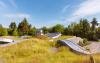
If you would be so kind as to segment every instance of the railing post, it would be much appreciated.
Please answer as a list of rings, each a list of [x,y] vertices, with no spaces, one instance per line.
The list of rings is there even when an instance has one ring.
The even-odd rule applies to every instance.
[[[92,55],[90,55],[89,63],[95,63],[95,61]]]

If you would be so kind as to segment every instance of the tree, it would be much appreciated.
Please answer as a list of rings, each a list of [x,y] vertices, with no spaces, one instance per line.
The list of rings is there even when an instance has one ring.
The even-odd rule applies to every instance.
[[[9,28],[8,31],[9,35],[16,36],[18,35],[17,27],[15,22],[11,22],[10,26],[9,24]]]
[[[55,25],[52,29],[52,32],[58,32],[63,33],[64,31],[64,26],[60,24]]]
[[[8,33],[7,29],[2,27],[2,25],[0,25],[0,36],[7,36],[8,34]]]
[[[36,28],[34,27],[30,29],[28,34],[34,36],[35,36]]]
[[[98,24],[96,18],[93,18],[93,21],[91,23],[92,24],[92,27],[91,28],[92,30],[89,33],[91,33],[89,34],[90,35],[90,37],[88,37],[90,40],[95,40],[95,41],[98,40],[96,35],[96,27]],[[91,35],[90,34],[91,34]]]
[[[93,21],[91,22],[92,26],[92,31],[94,31],[95,33],[96,27],[98,24],[96,18],[93,18]]]
[[[81,29],[82,33],[82,37],[84,38],[87,38],[88,36],[87,37],[89,30],[90,32],[90,25],[87,19],[83,19],[83,20],[84,21],[80,22],[80,26],[82,26],[82,31]]]
[[[2,25],[0,23],[0,28],[2,28]]]
[[[79,23],[73,23],[69,25],[68,26],[65,30],[64,33],[68,35],[72,35],[84,38],[88,38],[90,35],[91,37],[90,32],[90,25],[87,19],[81,19]]]
[[[24,18],[24,20],[20,23],[19,23],[18,27],[18,31],[20,35],[28,35],[28,34],[30,27],[30,26],[26,18]]]
[[[74,35],[74,29],[75,23],[70,23],[72,24],[68,25],[67,29],[66,27],[68,35]]]
[[[68,29],[67,26],[64,30],[64,33],[62,34],[67,35],[70,33],[68,33]]]
[[[83,38],[87,38],[88,33],[90,30],[90,25],[87,19],[81,19],[79,23],[78,24],[74,24],[73,29],[73,35],[75,35]]]
[[[0,36],[2,36],[2,30],[3,28],[1,24],[0,25]]]
[[[12,33],[13,36],[18,36],[18,32],[16,28]]]
[[[96,34],[96,35],[100,40],[100,25],[97,29]]]
[[[48,33],[49,32],[48,28],[44,26],[42,29],[44,34]]]
[[[8,32],[6,28],[2,28],[2,31],[1,36],[7,36],[8,34]]]
[[[11,22],[11,25],[10,23],[9,27],[11,30],[15,30],[17,27],[15,22]]]

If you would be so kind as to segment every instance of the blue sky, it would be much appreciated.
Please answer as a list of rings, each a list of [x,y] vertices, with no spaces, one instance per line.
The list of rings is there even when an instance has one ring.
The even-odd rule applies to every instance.
[[[66,26],[72,22],[77,22],[80,20],[78,19],[85,18],[86,18],[91,21],[93,17],[96,17],[100,23],[100,0],[0,0],[0,24],[3,24],[3,26],[8,27],[11,22],[14,21],[18,24],[21,21],[26,17],[30,24],[32,24],[32,25],[37,27],[38,28],[45,26],[52,26],[56,24],[62,24]]]

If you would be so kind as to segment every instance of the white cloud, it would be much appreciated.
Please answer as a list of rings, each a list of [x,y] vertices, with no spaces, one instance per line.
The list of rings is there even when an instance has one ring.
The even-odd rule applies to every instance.
[[[84,2],[80,3],[78,9],[76,10],[75,11],[72,15],[70,19],[72,20],[73,18],[75,20],[76,19],[88,16],[92,15],[96,15],[96,14],[100,13],[100,0],[85,0]]]
[[[63,13],[66,12],[66,11],[70,6],[71,5],[66,5],[62,10]]]
[[[31,16],[29,14],[19,13],[14,14],[10,13],[9,14],[5,14],[4,16],[10,18],[30,18]]]
[[[10,4],[15,7],[17,7],[17,5],[15,1],[16,0],[9,0]]]
[[[2,8],[6,7],[6,4],[2,1],[0,1],[0,8]]]
[[[17,7],[16,0],[8,0],[6,3],[4,0],[0,0],[0,8],[4,8],[10,6]],[[8,2],[8,3],[7,4],[7,2]]]

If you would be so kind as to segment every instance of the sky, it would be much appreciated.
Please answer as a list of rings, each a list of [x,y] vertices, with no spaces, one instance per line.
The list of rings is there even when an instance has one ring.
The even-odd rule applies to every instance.
[[[98,22],[100,22],[100,0],[0,0],[0,25],[1,23],[4,27],[8,27],[10,23],[14,21],[18,24],[19,23],[25,18],[27,18],[28,22],[34,26],[38,28],[45,26],[49,27],[52,26],[56,25],[57,24],[64,24],[62,25],[66,26],[71,23],[74,22],[78,22],[81,18],[85,18],[89,20],[90,21],[92,21],[92,18],[95,17],[97,18]]]

